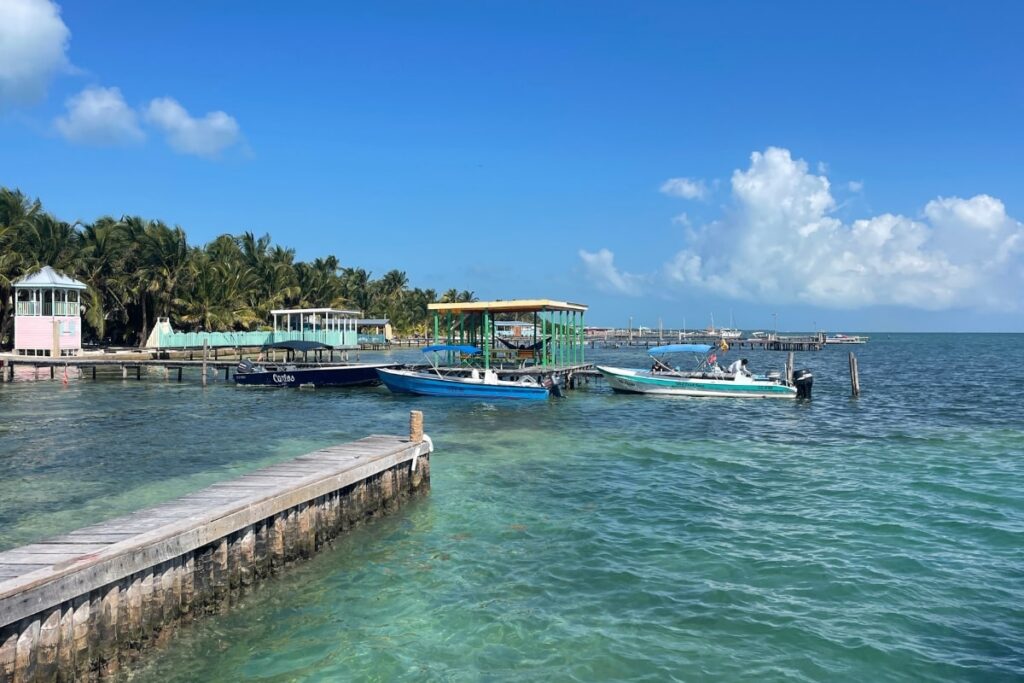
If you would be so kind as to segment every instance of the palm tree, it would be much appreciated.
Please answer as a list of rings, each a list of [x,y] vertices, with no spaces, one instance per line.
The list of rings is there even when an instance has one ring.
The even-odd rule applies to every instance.
[[[170,228],[158,220],[148,225],[140,240],[141,254],[144,269],[148,279],[147,291],[151,294],[154,305],[154,312],[157,317],[169,317],[172,303],[178,288],[179,282],[190,260],[190,253],[185,233],[180,227]],[[143,331],[148,334],[148,330]]]
[[[252,271],[246,268],[239,269],[227,263],[218,263],[207,253],[199,251],[189,263],[188,272],[188,286],[174,302],[179,320],[187,325],[207,331],[246,329],[256,321],[256,316],[248,305],[246,293],[256,283]]]
[[[119,268],[124,257],[124,240],[120,225],[111,217],[104,217],[85,227],[79,237],[80,258],[77,274],[88,286],[82,308],[85,322],[99,341],[105,339],[107,334],[107,322],[116,311],[124,319],[124,303],[121,299],[121,290],[114,286]]]

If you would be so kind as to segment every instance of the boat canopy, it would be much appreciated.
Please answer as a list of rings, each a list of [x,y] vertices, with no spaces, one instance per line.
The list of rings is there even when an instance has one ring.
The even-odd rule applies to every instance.
[[[305,352],[313,350],[332,349],[334,347],[315,341],[292,340],[290,341],[282,341],[265,344],[260,348],[263,350],[271,350],[275,349],[282,350],[289,350],[299,352]]]
[[[480,348],[470,345],[430,345],[422,348],[422,353],[439,352],[459,352],[459,353],[475,355],[481,353]]]
[[[649,354],[654,355],[676,353],[706,353],[713,348],[710,344],[674,344],[651,348],[648,351]]]

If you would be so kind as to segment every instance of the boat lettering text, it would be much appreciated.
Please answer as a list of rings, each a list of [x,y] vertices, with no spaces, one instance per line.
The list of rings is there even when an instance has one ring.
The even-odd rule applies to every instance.
[[[283,384],[286,383],[291,383],[295,381],[294,376],[289,374],[275,374],[271,377],[275,383]]]

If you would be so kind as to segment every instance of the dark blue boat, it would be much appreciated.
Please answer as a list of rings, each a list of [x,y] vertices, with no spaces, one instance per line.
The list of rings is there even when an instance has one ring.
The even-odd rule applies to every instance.
[[[252,365],[247,370],[242,365],[247,362],[243,361],[234,375],[235,384],[243,385],[294,387],[325,387],[370,386],[380,384],[380,379],[377,373],[378,368],[397,367],[393,364],[360,364],[305,367],[281,364]]]
[[[248,360],[244,360],[239,363],[234,378],[236,384],[252,386],[305,387],[328,387],[371,386],[381,383],[376,369],[398,367],[396,363],[357,364],[342,363],[308,366],[300,366],[293,363],[254,363]],[[305,358],[309,351],[322,352],[332,348],[316,342],[302,341],[289,341],[263,347],[264,351],[271,349],[285,350],[290,356],[301,351]]]

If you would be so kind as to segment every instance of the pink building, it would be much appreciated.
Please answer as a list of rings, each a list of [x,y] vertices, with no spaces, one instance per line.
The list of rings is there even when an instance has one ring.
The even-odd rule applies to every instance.
[[[40,270],[13,283],[15,298],[14,352],[23,355],[50,356],[77,356],[81,350],[80,295],[87,285],[59,273],[47,265]]]

